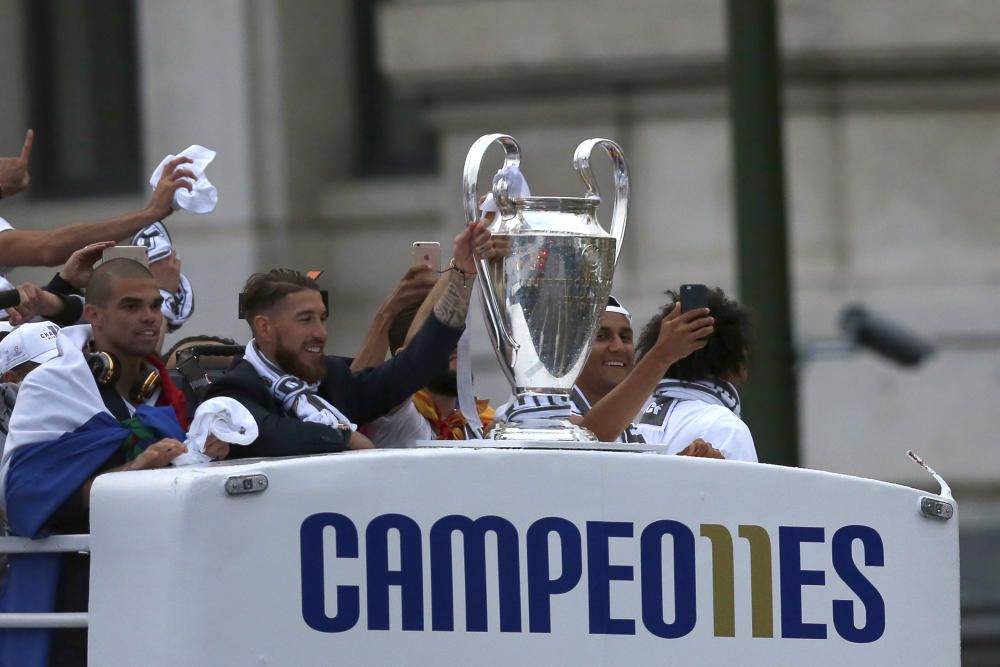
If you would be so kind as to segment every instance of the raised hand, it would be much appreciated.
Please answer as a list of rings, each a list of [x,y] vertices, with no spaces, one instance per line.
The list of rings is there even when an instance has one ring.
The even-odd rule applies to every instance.
[[[165,166],[153,194],[147,207],[147,211],[154,216],[156,220],[162,220],[173,212],[172,202],[176,191],[181,188],[191,191],[195,177],[194,173],[187,169],[180,169],[180,165],[192,162],[191,158],[179,156],[168,162]]]
[[[693,352],[704,347],[708,343],[708,338],[714,331],[714,319],[710,315],[709,308],[697,308],[682,314],[680,310],[682,306],[678,302],[672,310],[662,319],[659,335],[656,342],[651,351],[655,352],[671,364],[684,358]]]
[[[411,266],[389,296],[384,307],[389,314],[394,315],[420,305],[432,290],[439,277],[437,273],[425,265]]]
[[[464,273],[470,275],[476,273],[475,253],[485,254],[490,245],[491,234],[486,227],[486,221],[480,220],[466,227],[454,240],[454,252],[452,262],[454,266]]]
[[[0,197],[12,196],[28,187],[30,183],[30,175],[28,169],[28,163],[34,139],[33,130],[29,129],[26,133],[25,140],[19,156],[10,158],[0,158]]]
[[[76,289],[84,289],[88,284],[94,269],[94,265],[101,257],[105,249],[115,246],[115,241],[103,241],[88,245],[74,252],[69,258],[59,273],[62,278]]]
[[[176,250],[171,250],[170,256],[166,258],[149,265],[149,269],[157,283],[159,288],[173,294],[177,292],[180,285],[181,267],[181,263],[177,256]]]

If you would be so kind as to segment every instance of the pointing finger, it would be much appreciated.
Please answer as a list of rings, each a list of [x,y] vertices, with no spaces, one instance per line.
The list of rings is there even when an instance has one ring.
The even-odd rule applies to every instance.
[[[33,145],[34,137],[34,133],[32,129],[28,129],[26,133],[25,141],[21,150],[20,159],[27,162]]]

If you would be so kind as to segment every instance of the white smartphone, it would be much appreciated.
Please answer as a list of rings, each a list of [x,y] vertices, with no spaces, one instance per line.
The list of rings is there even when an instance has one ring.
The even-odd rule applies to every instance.
[[[144,246],[140,246],[121,245],[111,247],[104,250],[102,254],[102,263],[114,259],[121,258],[130,259],[139,263],[148,268],[148,249]]]
[[[427,266],[436,271],[440,271],[441,254],[440,243],[436,242],[423,242],[419,241],[413,243],[411,266]]]

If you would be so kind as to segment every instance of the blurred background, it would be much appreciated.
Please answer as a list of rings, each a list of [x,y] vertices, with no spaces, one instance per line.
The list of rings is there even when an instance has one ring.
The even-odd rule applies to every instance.
[[[720,0],[402,0],[375,2],[339,0],[0,0],[0,155],[17,155],[27,126],[36,130],[30,195],[3,202],[0,215],[25,230],[106,217],[145,206],[149,175],[162,157],[198,143],[219,151],[207,174],[219,190],[219,207],[207,217],[178,212],[167,222],[196,295],[196,312],[181,334],[210,333],[247,341],[245,325],[236,319],[236,296],[249,273],[279,265],[323,269],[332,307],[328,352],[353,356],[378,305],[409,266],[412,241],[440,240],[445,259],[462,224],[461,171],[468,147],[482,133],[509,132],[522,143],[523,169],[534,194],[579,196],[584,189],[570,166],[574,147],[587,137],[610,137],[621,143],[632,170],[632,207],[614,290],[642,325],[662,303],[662,290],[700,281],[739,296],[725,3]],[[994,0],[783,0],[778,6],[784,93],[784,149],[790,295],[801,465],[937,490],[903,452],[914,448],[952,484],[962,514],[963,665],[1000,665],[1000,448],[993,419],[1000,391],[1000,7]],[[916,367],[900,368],[868,352],[827,354],[842,336],[839,319],[846,304],[860,304],[937,346],[935,354]],[[508,393],[477,316],[474,363],[479,393],[500,404]],[[11,279],[46,281],[51,271],[19,270]],[[483,185],[500,162],[499,151],[483,165]],[[610,167],[604,168],[604,191],[610,192]],[[762,251],[760,267],[778,260]]]

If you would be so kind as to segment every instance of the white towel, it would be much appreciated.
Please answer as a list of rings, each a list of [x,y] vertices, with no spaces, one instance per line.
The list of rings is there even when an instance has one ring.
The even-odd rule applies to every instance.
[[[190,170],[196,177],[191,192],[183,188],[178,188],[173,196],[173,209],[182,209],[199,214],[208,213],[214,210],[217,204],[218,198],[217,190],[206,177],[205,170],[215,157],[217,152],[199,145],[192,145],[178,155],[191,158],[193,163],[186,163],[179,168]],[[155,189],[160,179],[164,168],[168,162],[179,156],[171,154],[165,157],[154,171],[150,179],[150,185]]]
[[[214,435],[221,440],[232,445],[250,445],[258,436],[258,427],[250,412],[235,399],[224,397],[216,397],[203,402],[196,411],[185,444],[189,450],[173,460],[171,465],[178,466],[207,462],[213,460],[204,453],[205,444],[209,435]]]

